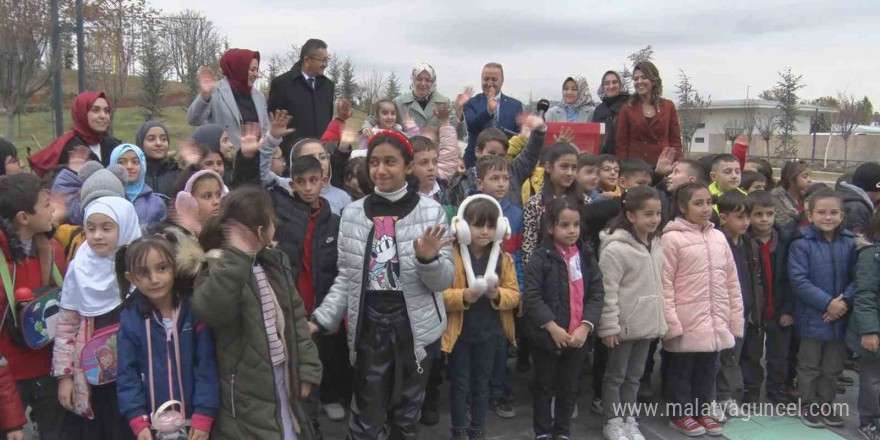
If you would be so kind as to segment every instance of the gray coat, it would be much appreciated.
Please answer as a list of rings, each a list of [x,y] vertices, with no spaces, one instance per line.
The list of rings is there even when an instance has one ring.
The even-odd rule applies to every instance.
[[[216,124],[224,127],[230,140],[235,146],[237,152],[240,148],[240,139],[242,128],[241,115],[232,92],[228,79],[224,78],[218,81],[209,103],[205,101],[198,94],[187,111],[187,122],[192,126],[200,126],[206,124]],[[261,91],[256,88],[251,88],[251,94],[257,111],[262,133],[267,133],[269,126],[269,122],[266,99]]]
[[[445,213],[440,204],[430,199],[420,198],[418,205],[408,214],[397,221],[395,228],[400,269],[400,279],[415,345],[415,356],[417,365],[426,357],[425,347],[441,338],[447,324],[443,295],[443,291],[454,281],[454,266],[451,255],[453,247],[447,246],[442,249],[438,259],[427,264],[418,263],[413,246],[414,240],[422,236],[427,228],[447,221]],[[355,342],[363,290],[364,271],[373,221],[364,214],[364,198],[350,204],[343,210],[338,240],[338,274],[330,290],[313,314],[318,324],[331,333],[336,333],[345,315],[348,319],[348,342],[351,365],[355,363],[357,353]]]
[[[568,122],[565,108],[557,104],[548,110],[545,116],[545,122]],[[594,105],[584,104],[578,108],[579,111],[577,120],[573,122],[592,122],[592,115],[595,109]]]

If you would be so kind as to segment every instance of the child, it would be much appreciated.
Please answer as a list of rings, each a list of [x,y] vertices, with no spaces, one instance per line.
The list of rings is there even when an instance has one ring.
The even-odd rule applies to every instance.
[[[754,204],[751,199],[737,191],[728,191],[718,199],[716,206],[719,212],[720,228],[726,237],[735,263],[745,314],[745,334],[743,338],[737,338],[734,347],[722,351],[720,355],[720,367],[716,382],[716,403],[712,415],[718,422],[726,421],[725,412],[732,417],[738,417],[742,414],[735,398],[745,386],[744,402],[750,403],[758,403],[761,385],[764,379],[764,372],[760,362],[763,355],[763,347],[765,312],[765,300],[761,276],[760,252],[757,244],[747,233]]]
[[[364,157],[352,158],[345,164],[344,171],[344,186],[353,201],[359,200],[372,192],[372,184],[369,180],[369,174],[367,169],[365,156]]]
[[[415,179],[418,192],[420,196],[430,198],[444,206],[447,212],[447,216],[450,220],[454,215],[455,207],[453,198],[449,194],[449,181],[440,175],[451,176],[454,170],[448,169],[440,173],[438,150],[437,145],[427,137],[421,136],[414,136],[409,139],[414,147],[413,175]],[[457,148],[444,148],[446,156],[454,155],[457,160],[458,152]],[[447,124],[448,130],[455,130]],[[444,161],[449,163],[449,157]]]
[[[206,124],[199,127],[193,132],[192,139],[198,152],[199,157],[197,161],[203,168],[211,170],[222,176],[226,185],[232,185],[234,177],[233,168],[233,161],[235,157],[235,147],[230,140],[223,127],[215,124]]]
[[[859,358],[859,396],[858,400],[859,420],[859,432],[868,440],[880,440],[880,430],[878,426],[880,415],[880,365],[880,336],[880,304],[878,294],[880,286],[880,214],[875,214],[865,240],[861,240],[856,271],[857,288],[854,299],[852,316],[847,331],[847,345]]]
[[[578,182],[587,195],[593,201],[597,201],[601,200],[598,187],[599,185],[599,169],[600,165],[598,156],[588,153],[581,153],[578,157],[578,171],[577,178]]]
[[[524,227],[522,251],[524,264],[528,264],[530,258],[541,243],[542,229],[541,225],[545,204],[554,199],[562,197],[569,198],[573,205],[579,206],[588,202],[576,181],[578,153],[576,148],[566,143],[556,143],[543,152],[544,160],[544,183],[541,191],[533,196],[524,209]]]
[[[166,196],[154,192],[145,182],[147,165],[145,155],[139,147],[131,144],[121,144],[112,151],[110,163],[122,165],[127,170],[127,180],[125,184],[126,198],[134,205],[138,215],[139,223],[146,226],[164,219],[166,212]]]
[[[40,178],[30,174],[0,175],[0,266],[1,285],[0,306],[6,323],[0,329],[0,351],[9,362],[9,366],[1,369],[7,371],[20,393],[19,406],[34,408],[32,416],[40,428],[40,433],[43,439],[61,439],[65,412],[56,399],[57,382],[50,374],[52,350],[50,345],[37,351],[16,343],[12,331],[22,332],[15,324],[9,305],[9,298],[13,298],[13,306],[35,300],[35,292],[45,287],[58,286],[60,282],[53,276],[56,268],[60,277],[66,269],[65,255],[60,245],[48,236],[53,228],[52,219],[54,212],[46,186]]]
[[[167,401],[176,400],[181,402],[192,432],[189,438],[207,440],[220,403],[219,386],[214,351],[214,342],[210,331],[192,313],[190,296],[177,281],[173,245],[160,236],[150,236],[135,241],[130,246],[121,248],[116,255],[116,277],[121,292],[132,292],[125,301],[125,308],[120,315],[120,329],[117,335],[118,369],[117,392],[120,412],[126,417],[133,432],[140,439],[151,439],[152,414]],[[182,426],[181,436],[186,434],[186,428]]]
[[[709,175],[710,181],[709,190],[716,204],[718,199],[726,192],[735,190],[747,195],[747,192],[740,188],[741,176],[741,171],[738,158],[731,154],[719,154],[712,160]],[[717,204],[714,211],[718,212]]]
[[[750,220],[749,234],[757,242],[761,258],[766,307],[764,314],[766,329],[766,381],[765,388],[768,399],[775,404],[787,404],[790,400],[788,395],[783,392],[791,361],[789,356],[794,318],[794,296],[788,280],[788,251],[796,229],[795,224],[780,226],[774,222],[775,209],[773,196],[767,191],[757,191],[750,194],[749,198],[754,202]]]
[[[765,176],[755,171],[743,171],[742,176],[742,181],[740,185],[740,188],[750,194],[756,191],[765,190],[766,184],[766,180]]]
[[[773,176],[773,168],[767,160],[756,157],[749,157],[746,162],[743,168],[743,172],[750,171],[755,171],[761,174],[765,177],[766,186],[765,190],[769,191],[776,187],[776,182]]]
[[[179,189],[174,201],[175,213],[173,220],[192,234],[196,236],[200,233],[206,220],[219,214],[221,199],[230,192],[224,183],[222,177],[212,170],[204,169],[197,165],[193,165],[186,168],[180,173],[178,181]]]
[[[602,394],[607,421],[602,433],[607,440],[643,439],[633,413],[624,413],[624,408],[636,405],[639,385],[652,340],[664,336],[667,329],[664,313],[662,290],[662,275],[663,257],[656,231],[661,219],[660,196],[654,188],[640,186],[627,191],[624,197],[624,210],[610,222],[608,229],[600,234],[601,241],[599,267],[601,271],[605,290],[604,305],[597,332],[608,350]]]
[[[157,121],[149,121],[142,124],[138,129],[135,135],[135,143],[144,153],[146,160],[145,184],[157,192],[171,198],[175,197],[176,183],[180,170],[176,161],[169,156],[170,136],[165,125]]]
[[[324,181],[322,164],[313,156],[301,156],[293,162],[290,169],[291,179],[289,188],[273,187],[269,191],[278,219],[276,233],[277,247],[288,256],[298,293],[302,299],[307,318],[321,304],[337,275],[337,251],[336,240],[339,230],[339,216],[331,212],[329,202],[320,196]],[[347,365],[348,354],[344,331],[320,338],[318,345],[319,354],[325,367],[320,393],[315,392],[307,406],[317,433],[318,395],[330,419],[338,422],[344,418],[345,412],[341,404],[350,396],[350,372]]]
[[[803,194],[811,184],[810,174],[811,170],[808,164],[802,161],[786,162],[781,171],[781,177],[777,185],[772,189],[771,193],[774,197],[776,201],[775,220],[779,224],[783,225],[795,220],[804,209],[804,199]]]
[[[845,181],[839,182],[835,189],[840,193],[844,200],[844,214],[843,227],[850,230],[858,236],[864,236],[870,228],[873,213],[880,200],[880,164],[873,162],[869,162],[861,165],[855,170],[849,183]]]
[[[444,303],[449,321],[442,339],[442,349],[449,359],[450,400],[453,440],[482,439],[484,435],[484,421],[489,399],[489,384],[500,336],[515,344],[514,310],[520,305],[520,294],[511,255],[501,252],[501,241],[509,232],[501,207],[493,197],[486,195],[474,195],[465,200],[452,222],[459,246],[452,251],[455,268],[455,278],[452,285],[444,291]]]
[[[80,358],[83,347],[93,334],[101,329],[119,322],[119,308],[121,297],[113,267],[115,250],[130,243],[141,236],[136,210],[128,200],[112,196],[96,199],[85,208],[86,243],[80,247],[64,280],[55,337],[53,364],[53,375],[58,378],[58,397],[61,405],[70,411],[64,423],[65,438],[112,440],[134,437],[120,413],[115,382],[91,387],[87,382]]]
[[[419,196],[407,187],[406,176],[413,167],[413,148],[408,139],[398,132],[385,131],[373,136],[367,155],[371,178],[375,185],[374,193],[348,206],[343,213],[337,245],[340,253],[339,273],[323,302],[314,312],[310,325],[313,333],[321,329],[334,334],[347,316],[350,359],[355,369],[349,435],[352,440],[375,439],[387,420],[392,438],[408,436],[414,437],[428,374],[446,324],[445,312],[442,306],[442,291],[453,282],[454,268],[451,258],[451,238],[447,238],[445,214],[438,202]]]
[[[311,424],[300,403],[321,380],[321,365],[316,347],[310,337],[303,302],[296,289],[289,261],[284,252],[269,247],[275,234],[275,214],[270,196],[261,187],[241,187],[224,198],[219,215],[208,220],[200,237],[204,250],[208,253],[207,264],[195,281],[193,309],[213,330],[216,339],[217,369],[220,376],[221,403],[210,437],[218,439],[235,439],[261,432],[286,440],[298,438],[314,439]]]
[[[388,130],[392,130],[404,133],[409,137],[419,135],[421,131],[410,115],[404,114],[402,118],[403,124],[397,124],[398,114],[398,109],[396,104],[393,100],[387,99],[383,99],[377,102],[374,113],[371,118],[376,124],[370,129],[363,129],[360,144],[360,149],[366,150],[370,137],[379,131]]]
[[[22,168],[16,147],[10,142],[4,138],[0,138],[0,176],[7,175],[13,175],[21,173]]]
[[[668,368],[666,388],[669,402],[675,405],[669,416],[670,427],[688,436],[721,434],[721,427],[705,412],[705,407],[713,398],[720,351],[734,347],[735,339],[743,336],[744,324],[743,303],[734,260],[724,234],[714,228],[710,221],[713,209],[711,194],[706,186],[696,183],[687,183],[678,188],[676,197],[680,215],[666,226],[660,242],[664,254],[663,285],[665,313],[668,329],[662,345],[667,353]],[[714,319],[706,319],[705,310],[713,309]]]
[[[806,213],[811,225],[800,229],[801,236],[791,244],[789,260],[789,275],[795,295],[796,328],[800,337],[797,372],[799,390],[802,396],[803,405],[801,413],[801,421],[809,427],[843,426],[843,421],[839,414],[827,408],[835,399],[837,379],[843,369],[843,364],[846,354],[844,339],[847,321],[843,318],[851,308],[857,284],[852,280],[851,272],[856,260],[854,234],[840,227],[843,217],[841,196],[830,189],[822,189],[811,195],[807,202]],[[820,413],[819,407],[825,408]]]
[[[602,277],[591,247],[579,243],[580,232],[579,205],[566,197],[559,197],[548,203],[542,229],[545,237],[540,248],[536,250],[526,268],[524,312],[527,323],[526,331],[532,345],[535,368],[533,391],[534,427],[537,440],[569,439],[571,419],[577,399],[579,378],[588,354],[586,342],[602,311],[604,292]],[[555,419],[551,414],[551,403],[555,400]],[[576,158],[571,167],[572,180],[576,167]]]
[[[620,197],[620,189],[618,186],[618,180],[621,164],[620,159],[615,156],[607,154],[598,156],[599,166],[598,174],[599,178],[599,184],[598,189],[601,195],[606,198]]]

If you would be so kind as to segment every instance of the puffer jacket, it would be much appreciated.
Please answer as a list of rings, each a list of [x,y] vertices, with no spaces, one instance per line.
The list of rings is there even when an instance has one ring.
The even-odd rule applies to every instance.
[[[23,428],[27,421],[25,418],[25,413],[21,398],[16,388],[16,384],[10,368],[5,358],[0,357],[0,431],[7,432]]]
[[[413,242],[424,234],[425,230],[435,225],[446,223],[446,214],[441,205],[433,200],[420,196],[417,206],[405,216],[396,221],[395,231],[400,269],[400,280],[414,340],[414,354],[417,365],[427,356],[425,347],[439,339],[444,332],[447,322],[443,300],[443,291],[453,282],[454,276],[451,245],[443,248],[436,260],[424,264],[416,258]],[[373,231],[373,220],[365,215],[364,204],[372,195],[349,204],[343,211],[337,243],[338,249],[338,274],[329,292],[312,316],[315,321],[330,333],[336,333],[343,319],[347,316],[350,360],[354,366],[357,353],[357,344],[361,325],[360,320],[365,298],[363,285]]]
[[[444,291],[444,304],[449,321],[442,338],[441,348],[444,353],[451,353],[462,331],[464,320],[464,316],[471,305],[464,300],[463,291],[468,287],[467,278],[460,250],[456,245],[453,251],[453,258],[455,265],[455,277],[452,285]],[[519,306],[521,298],[512,257],[508,253],[501,254],[500,274],[498,286],[499,294],[498,299],[491,302],[492,306],[499,314],[499,318],[503,334],[516,347],[515,332],[514,311]]]
[[[735,337],[744,337],[744,321],[743,300],[734,259],[727,240],[722,232],[715,229],[711,223],[701,226],[679,217],[666,226],[660,242],[664,255],[663,278],[663,289],[665,312],[668,330],[663,343],[665,350],[673,352],[718,352],[734,346]]]
[[[140,225],[148,225],[162,221],[166,217],[167,204],[168,198],[164,195],[159,193],[153,192],[152,188],[145,184],[140,193],[132,202],[137,213]]]
[[[666,334],[667,325],[664,313],[664,301],[662,288],[663,252],[657,237],[652,240],[650,249],[638,241],[625,229],[617,229],[610,235],[607,230],[600,232],[600,252],[599,267],[602,273],[605,294],[603,311],[597,328],[597,335],[602,338],[615,335],[622,341],[659,338]]]
[[[316,347],[311,338],[302,301],[296,289],[289,261],[283,252],[273,249],[264,249],[253,258],[232,247],[208,252],[206,266],[196,278],[192,309],[213,329],[216,343],[217,367],[220,383],[221,403],[210,438],[222,440],[245,439],[282,440],[282,422],[279,416],[274,371],[270,356],[259,289],[253,274],[253,264],[261,264],[276,296],[276,306],[282,311],[277,322],[286,357],[288,393],[294,417],[294,427],[299,439],[310,440],[314,438],[312,426],[299,401],[301,382],[307,382],[316,386],[321,383],[322,368]]]
[[[790,248],[789,261],[789,277],[795,296],[795,325],[801,339],[815,339],[825,341],[844,340],[848,317],[841,318],[831,323],[824,323],[823,316],[827,307],[831,301],[842,293],[851,309],[856,290],[856,284],[852,277],[852,270],[856,263],[856,253],[855,236],[848,230],[840,229],[834,242],[829,244],[824,235],[814,224],[800,229],[800,237],[794,240]]]
[[[862,189],[846,182],[842,182],[834,189],[843,197],[843,205],[844,217],[841,226],[845,229],[852,231],[856,235],[864,235],[870,230],[870,226],[874,210],[874,204],[866,192]]]
[[[148,158],[147,171],[145,177],[145,184],[150,186],[156,192],[164,195],[170,198],[175,198],[177,191],[177,180],[181,171],[176,161],[171,158],[166,158],[159,161],[153,161]]]
[[[863,348],[861,344],[861,336],[866,335],[880,335],[880,243],[859,243],[858,260],[855,273],[857,284],[853,305],[853,313],[847,329],[846,341],[848,348],[854,352],[859,358],[872,359],[880,359],[880,352],[871,352]]]

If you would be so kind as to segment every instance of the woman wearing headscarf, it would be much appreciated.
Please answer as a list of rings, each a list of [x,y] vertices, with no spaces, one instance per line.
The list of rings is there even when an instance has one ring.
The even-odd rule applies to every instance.
[[[200,127],[193,132],[192,139],[200,150],[201,156],[199,163],[202,168],[212,170],[222,177],[226,185],[232,185],[234,172],[233,168],[236,155],[234,148],[231,142],[231,138],[221,126],[214,124],[208,124]]]
[[[206,67],[199,72],[200,93],[187,110],[187,122],[194,127],[206,124],[216,124],[224,127],[236,150],[240,149],[240,137],[243,130],[243,125],[252,123],[259,124],[261,133],[265,133],[269,127],[269,121],[265,96],[254,84],[259,75],[260,53],[246,49],[230,49],[224,53],[220,60],[220,65],[224,78],[218,81]]]
[[[661,154],[668,149],[674,152],[673,161],[681,156],[682,142],[678,117],[674,103],[667,99],[662,98],[662,82],[658,70],[654,64],[647,60],[636,64],[633,70],[633,82],[636,92],[620,110],[616,143],[616,154],[620,159],[635,158],[643,159],[652,167],[656,165]]]
[[[71,109],[73,124],[72,129],[60,137],[56,139],[44,149],[28,157],[31,168],[34,173],[41,177],[51,170],[55,170],[59,166],[67,166],[72,155],[81,156],[82,160],[75,161],[76,167],[88,160],[100,161],[106,167],[109,163],[111,151],[121,142],[108,133],[111,120],[111,110],[108,102],[103,92],[97,91],[86,91],[81,93],[74,99]]]
[[[562,88],[562,100],[558,103],[549,109],[545,116],[545,122],[567,122],[571,123],[582,122],[590,122],[595,108],[592,98],[586,84],[580,85],[577,80],[572,77],[568,77],[564,81]]]
[[[603,76],[597,93],[602,101],[596,108],[592,116],[592,122],[601,123],[605,123],[605,131],[604,142],[601,149],[601,154],[609,154],[614,155],[616,148],[616,139],[618,114],[622,105],[630,98],[629,92],[622,87],[622,76],[618,71],[608,70]]]
[[[176,194],[176,182],[181,170],[176,161],[169,157],[170,135],[165,125],[157,121],[147,121],[138,128],[135,137],[135,143],[143,152],[146,158],[146,166],[145,183],[156,192],[171,198]]]
[[[466,130],[464,123],[456,114],[455,106],[451,101],[436,90],[436,74],[434,68],[429,63],[420,63],[412,70],[410,90],[395,98],[394,101],[397,106],[397,120],[398,124],[404,125],[404,118],[408,115],[419,128],[425,133],[425,127],[430,127],[427,131],[436,133],[441,125],[441,122],[434,113],[438,104],[447,104],[451,110],[449,120],[456,128],[458,137],[462,138]],[[365,119],[362,129],[372,129],[378,122],[371,116]]]
[[[150,186],[145,183],[147,165],[145,156],[142,150],[133,144],[122,144],[111,152],[111,163],[122,165],[126,170],[127,181],[124,186],[126,198],[134,205],[140,224],[147,226],[165,219],[167,197],[154,192]]]

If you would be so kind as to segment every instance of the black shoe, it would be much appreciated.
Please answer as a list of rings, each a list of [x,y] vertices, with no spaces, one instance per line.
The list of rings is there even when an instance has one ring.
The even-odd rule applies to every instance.
[[[469,431],[466,429],[452,429],[452,435],[451,440],[469,440]]]
[[[427,426],[436,426],[439,422],[439,414],[437,410],[432,408],[423,407],[420,420],[420,423]],[[466,429],[464,438],[467,438]]]
[[[504,419],[510,419],[515,418],[517,414],[511,403],[510,399],[501,396],[499,397],[495,397],[490,400],[490,406],[498,416]]]
[[[807,426],[813,428],[824,428],[827,426],[825,424],[817,413],[817,411],[811,411],[809,407],[804,407],[801,411],[800,417],[802,422]]]
[[[748,391],[743,394],[742,402],[743,404],[754,405],[760,402],[760,391]]]
[[[554,437],[554,440],[570,440],[568,435],[558,435]]]
[[[830,414],[826,415],[822,415],[821,418],[822,423],[829,427],[840,427],[844,426],[844,422],[841,417],[834,414]]]
[[[875,423],[871,423],[869,424],[860,426],[858,429],[859,433],[867,440],[880,440],[880,431],[877,427]]]
[[[483,430],[477,430],[472,429],[468,430],[469,440],[483,440],[485,437],[485,431]]]
[[[781,404],[784,405],[791,403],[792,401],[789,396],[782,392],[776,392],[778,393],[768,394],[768,400],[774,404],[777,405]]]
[[[851,378],[842,374],[838,376],[838,383],[847,386],[852,386],[854,383],[854,379]]]

